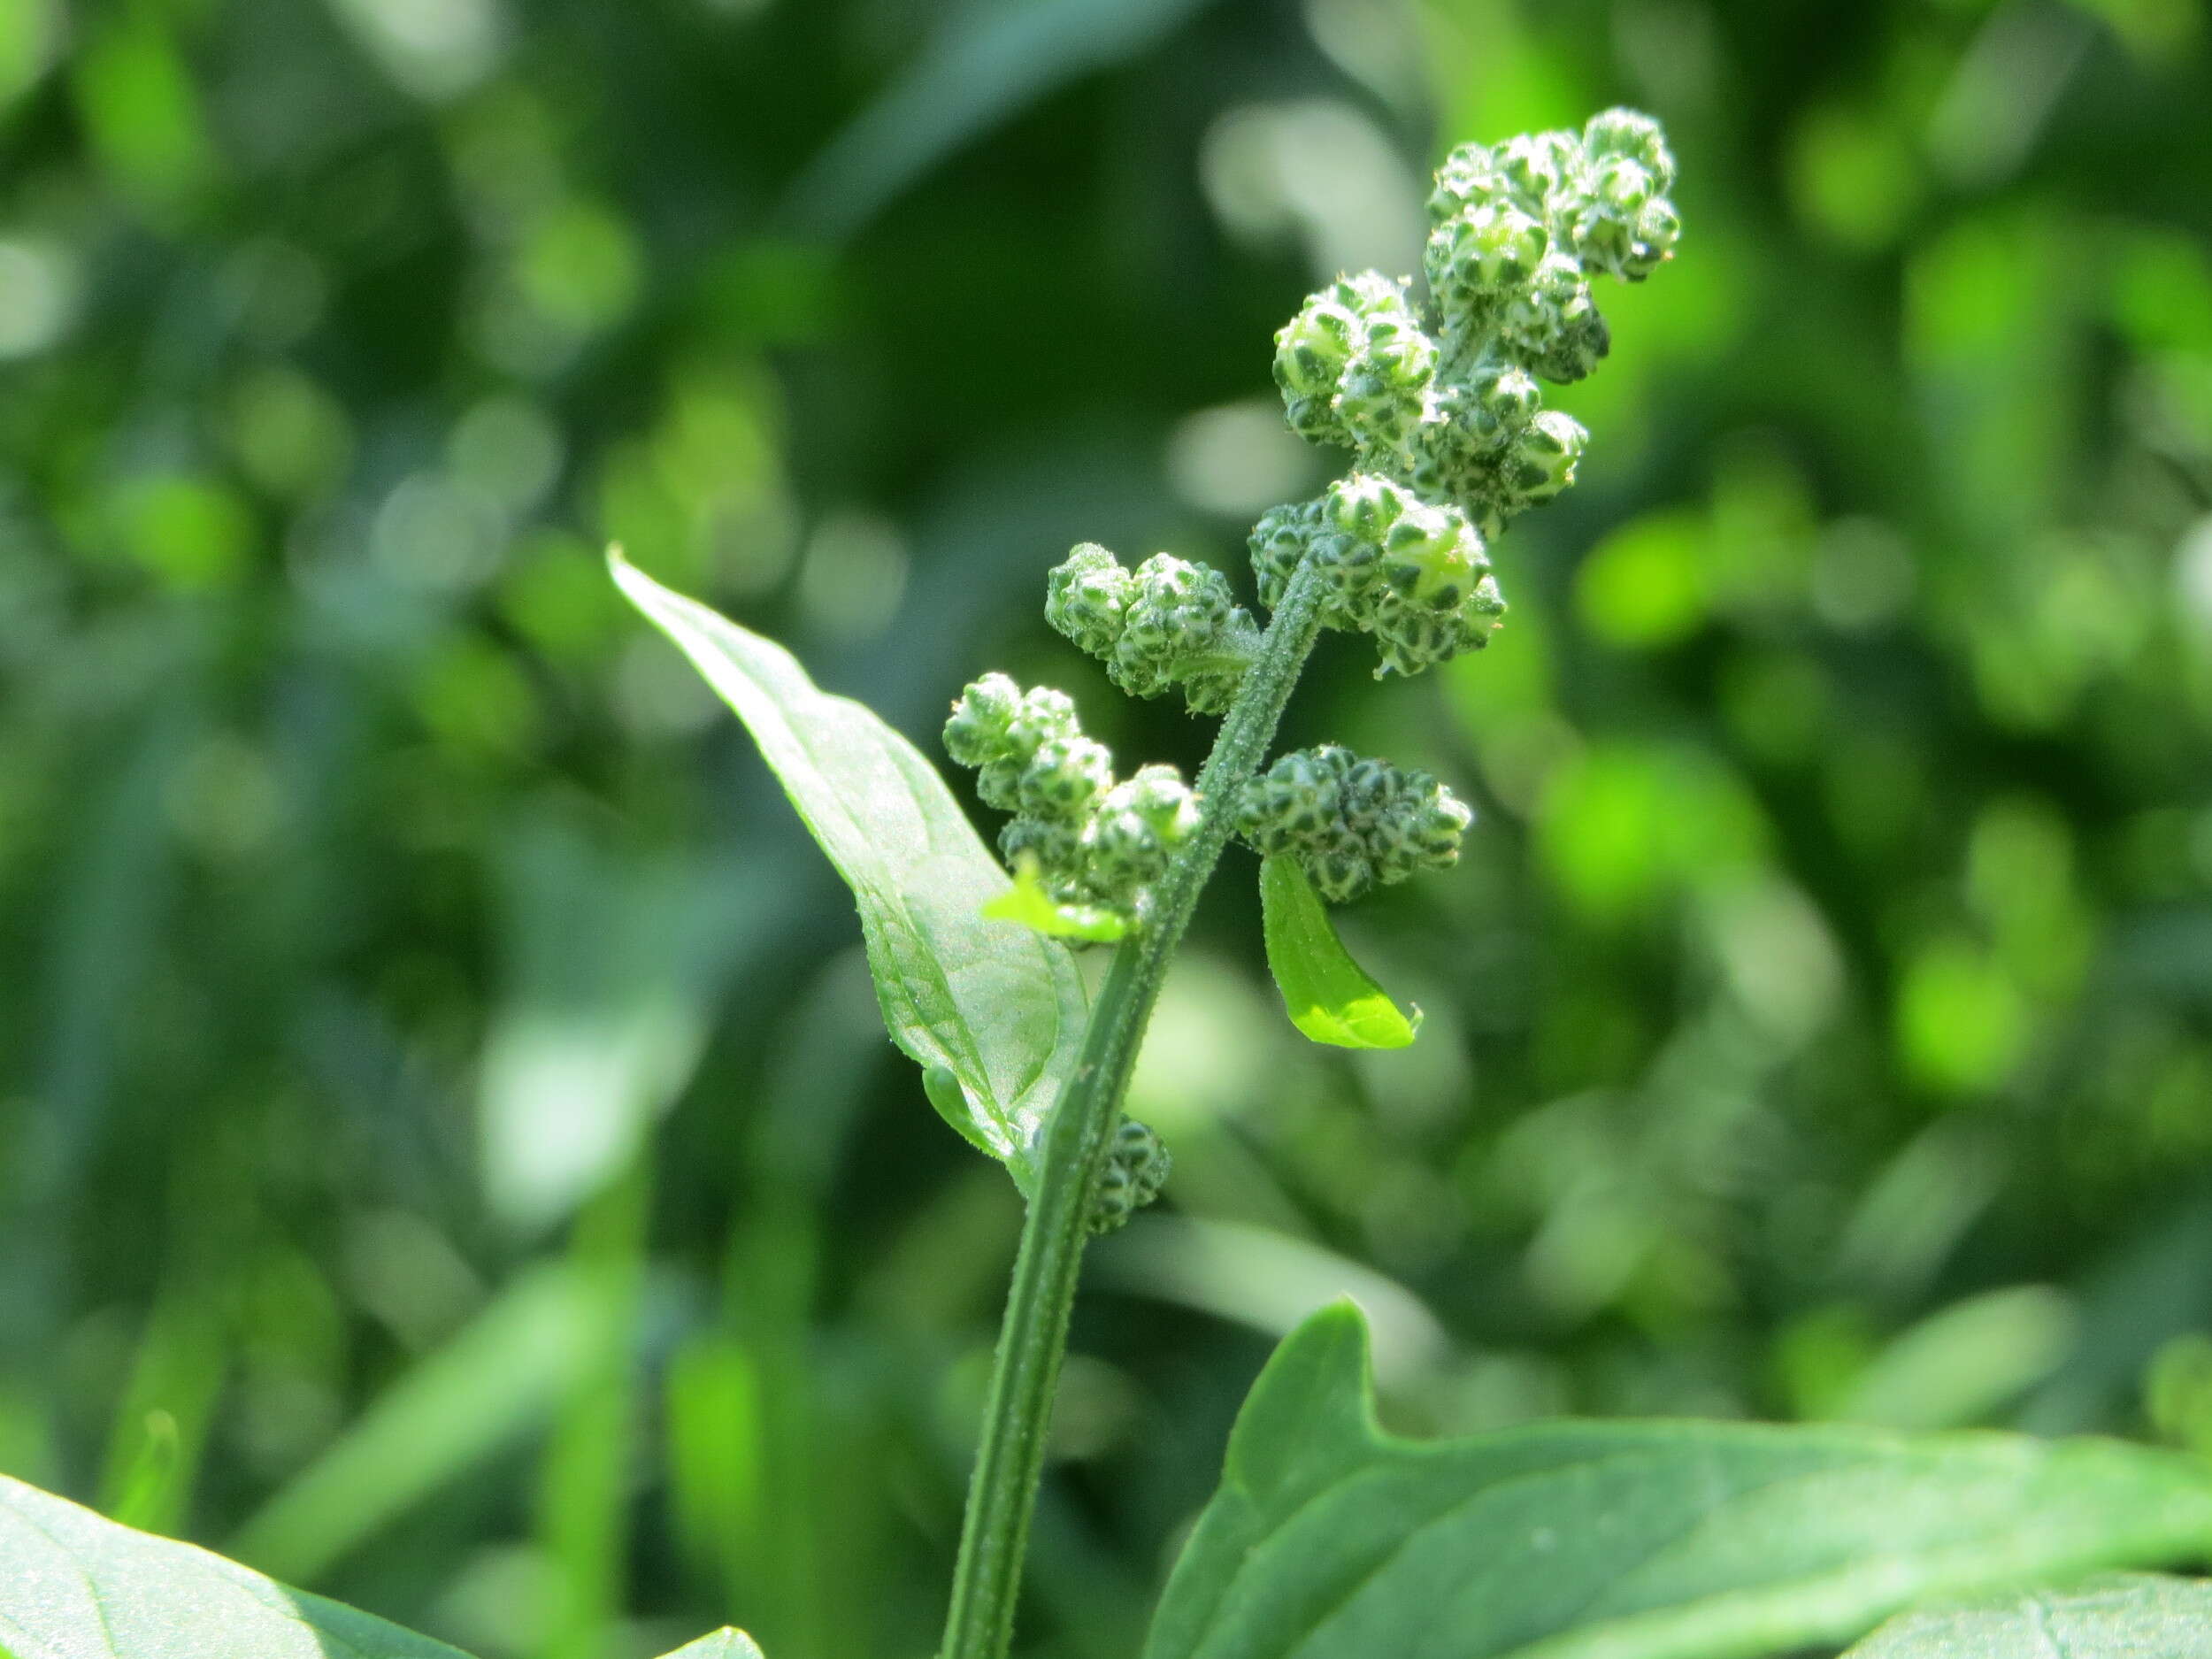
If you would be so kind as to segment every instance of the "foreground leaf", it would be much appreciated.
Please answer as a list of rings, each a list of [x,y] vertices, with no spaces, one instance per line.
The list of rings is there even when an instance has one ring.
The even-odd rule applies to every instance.
[[[981,841],[936,770],[910,742],[859,703],[819,691],[787,650],[654,582],[612,552],[610,565],[625,595],[680,648],[745,724],[810,832],[853,891],[878,995],[892,1040],[926,1070],[940,1067],[958,1085],[961,1110],[949,1110],[950,1090],[930,1089],[931,1099],[966,1139],[1008,1165],[1025,1192],[1033,1183],[1032,1145],[1079,1044],[1087,999],[1071,956],[1056,941],[984,918],[983,906],[1009,889],[1008,877]]]
[[[0,1476],[0,1649],[18,1659],[466,1659],[458,1650],[336,1602],[289,1588],[196,1547],[132,1531],[65,1500]]]
[[[1913,1437],[1866,1429],[1678,1422],[1551,1422],[1453,1442],[1418,1444],[1383,1435],[1373,1422],[1364,1322],[1348,1303],[1317,1313],[1276,1352],[1239,1417],[1218,1490],[1172,1573],[1145,1651],[1148,1659],[1274,1659],[1401,1653],[1448,1659],[1736,1659],[1851,1637],[1915,1601],[2118,1565],[2175,1562],[2212,1548],[2212,1474],[2187,1459],[2108,1441],[2048,1442],[1991,1433]]]
[[[1312,883],[1294,857],[1271,856],[1263,859],[1260,881],[1265,944],[1270,966],[1294,1025],[1313,1042],[1357,1048],[1394,1048],[1410,1045],[1418,1028],[1418,1010],[1410,1019],[1346,951]]]
[[[1910,1614],[1892,1621],[1850,1651],[1846,1659],[2212,1659],[2212,1583],[2145,1575],[2115,1575],[2064,1594],[2036,1593],[1959,1609]]]

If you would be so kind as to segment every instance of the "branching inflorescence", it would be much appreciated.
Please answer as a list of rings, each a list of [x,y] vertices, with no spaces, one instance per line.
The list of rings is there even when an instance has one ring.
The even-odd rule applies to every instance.
[[[1409,674],[1486,644],[1506,611],[1489,549],[1517,515],[1553,500],[1572,483],[1588,434],[1571,416],[1545,408],[1540,380],[1569,383],[1587,375],[1608,350],[1608,331],[1590,291],[1594,273],[1640,281],[1670,257],[1680,225],[1669,196],[1675,165],[1656,122],[1618,109],[1594,117],[1580,134],[1554,131],[1454,151],[1437,175],[1425,258],[1428,305],[1402,280],[1366,271],[1317,292],[1277,336],[1274,370],[1292,428],[1310,441],[1350,450],[1352,469],[1315,499],[1271,509],[1248,539],[1261,605],[1276,609],[1295,572],[1310,566],[1321,580],[1320,626],[1372,637],[1382,675]],[[1014,816],[1000,834],[1001,851],[1058,903],[1098,908],[1142,925],[1152,887],[1197,824],[1201,803],[1173,769],[1152,764],[1118,782],[1107,749],[1082,734],[1069,698],[991,674],[968,687],[945,731],[952,758],[979,770],[981,798]],[[1160,552],[1131,570],[1103,548],[1086,542],[1050,573],[1046,614],[1054,627],[1104,664],[1115,686],[1148,699],[1179,690],[1194,715],[1226,712],[1260,649],[1263,631],[1219,571]],[[1239,787],[1234,827],[1259,852],[1295,857],[1324,896],[1336,902],[1455,860],[1470,810],[1432,778],[1329,746],[1286,755]]]
[[[1505,611],[1489,550],[1514,518],[1571,484],[1587,435],[1571,417],[1544,408],[1540,381],[1571,382],[1589,373],[1609,345],[1589,286],[1594,272],[1640,280],[1668,257],[1679,229],[1668,194],[1674,165],[1655,122],[1613,110],[1585,127],[1454,151],[1437,177],[1425,261],[1426,296],[1373,271],[1338,279],[1278,333],[1274,370],[1294,431],[1350,452],[1350,470],[1315,499],[1270,510],[1249,537],[1263,628],[1219,572],[1162,552],[1130,569],[1101,546],[1079,545],[1050,576],[1047,618],[1135,696],[1180,695],[1191,712],[1224,717],[1196,789],[1159,764],[1118,780],[1106,748],[1083,734],[1069,697],[991,674],[966,687],[944,733],[951,757],[977,769],[984,802],[1012,815],[999,841],[1018,882],[986,912],[1079,940],[1119,940],[1087,1021],[1077,1060],[1047,1119],[998,1351],[947,1625],[943,1659],[1003,1659],[1010,1643],[1019,1565],[1085,1238],[1116,1227],[1159,1191],[1169,1160],[1156,1136],[1119,1110],[1171,952],[1228,838],[1238,834],[1262,854],[1263,927],[1287,1012],[1315,1041],[1401,1047],[1414,1026],[1334,944],[1322,906],[1455,861],[1471,813],[1432,777],[1328,744],[1268,758],[1277,726],[1321,629],[1365,634],[1376,643],[1379,676],[1413,673],[1486,644]]]

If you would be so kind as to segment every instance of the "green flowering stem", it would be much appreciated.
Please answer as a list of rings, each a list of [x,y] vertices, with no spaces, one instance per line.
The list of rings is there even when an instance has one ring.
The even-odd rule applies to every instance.
[[[1088,1207],[1116,1131],[1123,1095],[1171,958],[1234,826],[1238,792],[1259,768],[1318,632],[1322,580],[1317,568],[1306,564],[1289,580],[1198,780],[1201,822],[1160,879],[1147,924],[1118,947],[1092,1010],[1076,1068],[1045,1129],[1036,1190],[1025,1222],[1000,1338],[964,1527],[941,1659],[1002,1659],[1009,1648],[1025,1546],[1087,1227]]]

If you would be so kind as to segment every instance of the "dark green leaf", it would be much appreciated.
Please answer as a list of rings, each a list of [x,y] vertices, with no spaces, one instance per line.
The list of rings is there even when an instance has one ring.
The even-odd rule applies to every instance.
[[[1394,1048],[1412,1043],[1418,1027],[1418,1010],[1409,1018],[1346,951],[1312,883],[1294,858],[1271,856],[1263,859],[1260,880],[1265,942],[1269,963],[1292,1022],[1315,1042],[1356,1048]]]
[[[962,1110],[948,1110],[949,1090],[930,1089],[931,1099],[971,1142],[1007,1164],[1025,1191],[1032,1180],[1031,1147],[1080,1041],[1087,998],[1071,954],[1055,940],[984,918],[984,904],[1010,890],[1007,875],[985,847],[934,768],[910,742],[857,703],[819,692],[787,651],[652,581],[614,553],[610,565],[626,595],[680,648],[745,724],[814,836],[855,894],[884,1020],[895,1043],[925,1068],[941,1067],[958,1084]]]
[[[0,1647],[16,1659],[465,1659],[458,1650],[341,1604],[294,1590],[196,1547],[132,1531],[73,1503],[0,1476]]]
[[[1917,1612],[1893,1620],[1850,1651],[1845,1659],[2212,1659],[2212,1583],[2147,1575],[2114,1575],[2066,1593],[2034,1593],[1962,1608]]]
[[[1364,1325],[1356,1308],[1342,1302],[1315,1316],[1280,1347],[1242,1409],[1220,1486],[1172,1574],[1146,1650],[1148,1659],[1319,1659],[1320,1655],[1422,1653],[1466,1659],[1727,1659],[1850,1638],[1913,1601],[2104,1567],[2173,1562],[2212,1548],[2212,1472],[2185,1458],[2111,1442],[1972,1434],[1913,1437],[1854,1428],[1681,1422],[1551,1422],[1453,1442],[1417,1444],[1383,1435],[1373,1420]]]

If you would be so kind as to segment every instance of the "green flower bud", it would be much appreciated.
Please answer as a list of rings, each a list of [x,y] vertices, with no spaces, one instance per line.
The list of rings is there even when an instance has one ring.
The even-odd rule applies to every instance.
[[[1555,199],[1572,187],[1583,167],[1584,151],[1578,135],[1563,131],[1548,131],[1511,139],[1494,151],[1497,173],[1519,206],[1534,217],[1548,220],[1552,216]]]
[[[1377,641],[1381,660],[1377,678],[1397,674],[1409,676],[1460,654],[1486,646],[1507,608],[1494,577],[1486,574],[1476,580],[1472,590],[1455,611],[1444,611],[1413,603],[1387,588],[1376,596],[1370,629]]]
[[[1137,569],[1129,585],[1120,636],[1108,662],[1109,673],[1118,686],[1134,695],[1155,697],[1181,683],[1194,712],[1225,710],[1257,650],[1259,631],[1249,613],[1235,604],[1226,575],[1207,565],[1187,562],[1164,553],[1153,556]]]
[[[1544,221],[1508,203],[1487,203],[1472,207],[1433,229],[1425,250],[1425,265],[1436,302],[1447,314],[1475,311],[1506,294],[1527,286],[1548,249],[1549,234]]]
[[[1298,314],[1277,334],[1274,371],[1279,385],[1286,396],[1326,400],[1333,396],[1338,381],[1358,343],[1361,332],[1360,324],[1351,311],[1326,292],[1310,296]]]
[[[1671,188],[1676,175],[1676,165],[1659,123],[1649,116],[1624,108],[1613,108],[1593,117],[1586,125],[1582,141],[1583,150],[1594,165],[1617,157],[1635,161],[1653,179],[1655,190],[1663,193]]]
[[[1386,534],[1381,545],[1383,574],[1393,588],[1409,601],[1440,610],[1455,610],[1477,578],[1489,570],[1481,536],[1456,507],[1415,503],[1406,509]]]
[[[1583,263],[1629,280],[1642,280],[1668,258],[1678,236],[1679,224],[1671,203],[1659,194],[1656,179],[1640,161],[1617,157],[1603,163],[1594,175],[1591,192],[1573,208],[1569,230]]]
[[[1101,742],[1079,735],[1053,738],[1039,747],[1022,772],[1017,788],[1017,810],[1025,817],[1079,825],[1113,783],[1110,751]]]
[[[943,733],[943,744],[949,757],[962,766],[979,767],[1002,757],[1010,751],[1009,726],[1021,702],[1021,689],[1009,676],[993,672],[971,684],[956,702]]]
[[[1295,856],[1324,898],[1336,903],[1357,897],[1373,886],[1401,881],[1420,870],[1453,864],[1471,812],[1426,772],[1402,773],[1388,761],[1359,757],[1340,746],[1325,745],[1283,756],[1239,796],[1238,829],[1242,838],[1265,856]]]
[[[1025,856],[1036,859],[1040,881],[1050,895],[1063,902],[1079,901],[1084,894],[1079,825],[1018,816],[1002,826],[997,840],[1003,859],[1010,868],[1016,867]]]
[[[1011,756],[1025,764],[1042,745],[1056,739],[1080,735],[1079,722],[1071,699],[1064,693],[1050,687],[1036,686],[1024,694],[1005,726],[1007,741]]]
[[[1400,484],[1371,473],[1356,473],[1332,483],[1324,498],[1327,524],[1343,534],[1378,544],[1416,498]]]
[[[1587,431],[1571,417],[1557,411],[1544,411],[1517,438],[1507,482],[1523,505],[1540,505],[1554,499],[1574,481],[1577,466],[1587,442]]]
[[[1125,1118],[1118,1124],[1090,1200],[1086,1225],[1093,1234],[1109,1233],[1125,1225],[1131,1215],[1156,1199],[1171,1171],[1172,1159],[1157,1134],[1141,1123]]]
[[[1133,909],[1145,888],[1164,874],[1175,850],[1196,830],[1200,815],[1195,795],[1171,766],[1148,765],[1105,793],[1082,833],[1081,845],[1087,879],[1094,889],[1110,902]]]
[[[1262,856],[1279,856],[1313,848],[1339,819],[1340,780],[1350,754],[1332,745],[1311,750],[1293,751],[1279,757],[1266,772],[1248,781],[1239,796],[1236,826],[1238,833]]]
[[[1609,349],[1609,336],[1578,264],[1569,255],[1555,251],[1541,261],[1528,289],[1509,300],[1500,318],[1500,334],[1509,349],[1539,375],[1564,383],[1586,377]]]
[[[1426,207],[1431,226],[1440,226],[1472,208],[1504,198],[1508,189],[1499,170],[1495,152],[1489,147],[1474,142],[1454,149],[1439,168]]]
[[[1064,562],[1049,572],[1046,617],[1049,625],[1092,657],[1109,657],[1122,635],[1124,616],[1130,596],[1132,576],[1106,549],[1092,542],[1078,545]]]
[[[1271,507],[1259,518],[1247,541],[1261,603],[1271,609],[1279,603],[1283,592],[1304,556],[1319,518],[1317,505],[1310,502]]]

